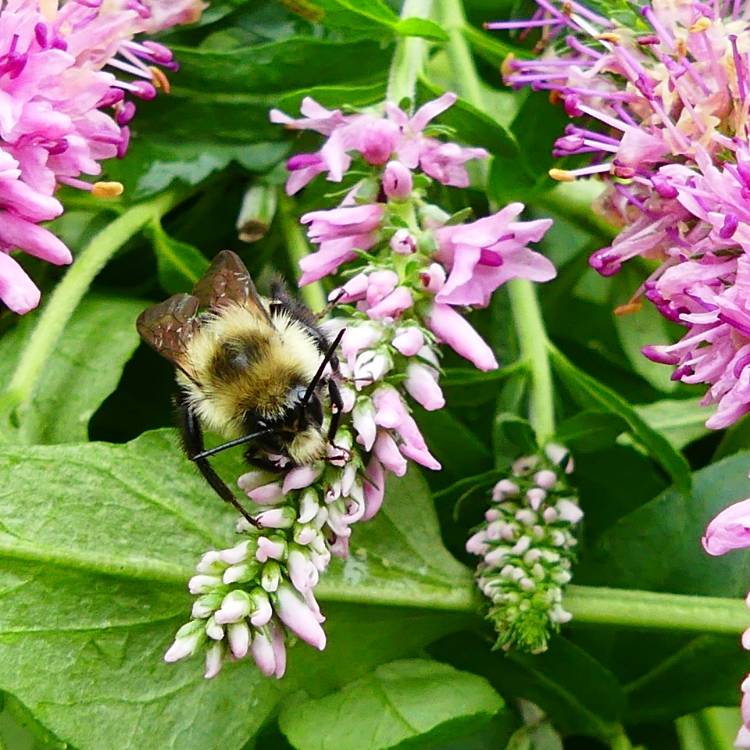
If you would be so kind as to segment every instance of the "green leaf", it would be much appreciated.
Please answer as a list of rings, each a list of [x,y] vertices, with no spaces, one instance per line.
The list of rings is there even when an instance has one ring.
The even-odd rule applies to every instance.
[[[481,473],[492,467],[492,455],[487,443],[448,410],[443,409],[429,412],[414,406],[414,415],[434,456],[440,461],[442,468],[439,474],[430,474],[434,478],[446,483],[452,482],[468,475]]]
[[[148,229],[156,256],[160,284],[167,293],[173,294],[190,290],[202,276],[209,264],[208,259],[194,246],[170,237],[164,230],[159,221],[154,221]]]
[[[528,421],[512,413],[502,412],[495,416],[493,443],[496,452],[504,456],[516,457],[536,453],[539,447],[533,429]]]
[[[281,728],[291,743],[300,750],[325,750],[332,747],[338,750],[386,750],[407,744],[411,748],[428,748],[462,734],[470,728],[487,722],[504,707],[502,699],[484,679],[437,662],[417,659],[397,661],[379,667],[370,674],[325,697],[289,705],[282,712],[279,719]]]
[[[690,399],[666,399],[648,404],[638,405],[634,407],[638,413],[652,428],[665,436],[676,449],[680,449],[700,438],[713,432],[704,425],[710,414],[706,407],[701,405],[702,398]]]
[[[595,584],[677,593],[722,596],[744,596],[747,589],[750,552],[740,551],[721,557],[710,557],[701,549],[700,540],[710,519],[727,505],[750,495],[747,473],[750,462],[750,453],[742,452],[694,473],[691,493],[684,495],[671,487],[651,501],[622,518],[604,533],[579,567],[576,581]]]
[[[550,345],[550,358],[556,372],[566,384],[572,396],[584,407],[595,406],[621,417],[629,426],[633,436],[668,473],[680,491],[688,492],[690,488],[690,468],[684,457],[659,433],[652,429],[624,399],[576,367],[555,348]]]
[[[585,410],[564,421],[557,427],[556,440],[570,449],[574,453],[595,451],[612,445],[617,437],[628,428],[627,422],[616,414],[597,411]]]
[[[443,546],[439,527],[427,485],[420,473],[412,468],[403,479],[388,484],[388,497],[382,509],[374,519],[358,528],[352,542],[352,554],[345,562],[335,558],[318,588],[323,599],[328,595],[340,600],[353,596],[358,600],[382,593],[385,583],[390,601],[395,604],[432,606],[439,601],[442,608],[469,612],[477,600],[471,572],[452,557]]]
[[[353,32],[366,33],[377,38],[392,31],[399,19],[395,12],[382,0],[369,0],[365,3],[354,0],[306,0],[306,4],[316,9],[318,13],[318,21],[326,27],[351,33]]]
[[[473,589],[469,572],[450,557],[442,546],[427,492],[418,475],[390,484],[381,516],[356,530],[353,545],[357,553],[325,580],[320,597],[353,604],[326,607],[331,652],[318,654],[303,646],[290,653],[290,675],[282,684],[267,680],[247,661],[227,666],[219,679],[204,681],[198,659],[175,665],[165,665],[161,659],[178,626],[187,618],[191,600],[184,587],[198,556],[207,549],[233,544],[234,513],[216,498],[180,452],[175,432],[161,429],[122,446],[99,443],[0,448],[0,473],[8,479],[0,496],[0,590],[5,594],[0,619],[0,688],[15,695],[45,727],[80,750],[122,750],[146,747],[178,747],[183,750],[211,747],[241,748],[266,720],[284,690],[298,689],[312,679],[331,689],[384,661],[410,654],[435,638],[467,624],[464,613],[472,608]],[[355,607],[354,603],[379,603],[390,607]],[[409,637],[403,637],[404,623],[409,623]],[[128,727],[127,731],[113,732],[111,727]]]
[[[137,347],[139,341],[134,321],[147,304],[136,299],[90,294],[78,306],[38,381],[28,410],[21,415],[15,439],[27,443],[56,443],[86,441],[88,434],[88,424],[95,411],[116,388],[125,365]],[[33,330],[34,318],[29,316],[0,340],[0,374],[7,380],[12,372],[24,342]]]
[[[460,97],[452,107],[440,115],[440,124],[454,129],[458,140],[468,145],[484,147],[495,157],[499,156],[516,158],[518,153],[518,147],[511,133],[489,115]],[[421,100],[437,98],[445,92],[424,78],[418,82],[418,92]]]
[[[670,325],[652,304],[644,304],[640,310],[631,314],[614,316],[614,323],[620,343],[633,369],[653,386],[661,391],[671,393],[679,384],[671,379],[672,369],[648,359],[641,352],[645,346],[674,340],[674,324]],[[645,274],[640,271],[636,265],[627,265],[615,277],[610,288],[611,294],[610,300],[613,308],[626,302],[640,285]]]
[[[364,39],[351,40],[350,34],[347,40],[337,41],[312,37],[293,37],[270,43],[239,47],[231,50],[198,49],[173,45],[172,49],[181,69],[173,77],[173,84],[183,95],[188,92],[198,93],[207,90],[225,96],[232,94],[268,94],[275,95],[279,92],[314,87],[325,81],[326,85],[347,84],[359,79],[369,78],[384,72],[387,67],[387,58],[379,43]],[[417,19],[408,19],[407,25],[432,29],[435,24]],[[358,60],[357,70],[346,64],[354,57]]]
[[[614,735],[624,711],[624,696],[614,675],[583,649],[561,637],[553,638],[546,653],[531,656],[514,653],[487,652],[487,642],[473,635],[461,633],[443,639],[430,649],[440,658],[448,660],[457,667],[481,674],[506,698],[520,698],[534,702],[552,719],[559,730],[567,734],[583,735],[600,738],[605,741]]]
[[[528,51],[508,43],[497,35],[491,35],[468,24],[462,30],[464,36],[476,55],[495,67],[499,68],[509,54],[524,57],[528,55]]]
[[[550,104],[547,96],[541,93],[518,92],[516,96],[524,97],[523,102],[516,115],[510,130],[516,149],[513,153],[497,154],[491,166],[488,182],[488,191],[491,198],[501,204],[514,200],[530,201],[533,196],[552,188],[554,184],[547,173],[555,162],[552,152],[553,143],[562,133],[568,119],[562,107],[555,107]]]
[[[125,188],[125,199],[135,202],[163,191],[175,184],[192,187],[197,185],[235,161],[251,171],[264,172],[280,161],[288,151],[288,144],[267,142],[228,144],[208,140],[192,139],[176,141],[172,138],[165,139],[145,125],[141,137],[133,142],[126,159],[119,161],[111,160],[103,164],[106,178],[122,182]]]
[[[421,37],[435,41],[444,42],[448,40],[448,35],[439,25],[432,21],[422,18],[410,17],[398,21],[394,28],[397,34],[401,36],[408,36]]]
[[[750,658],[741,652],[736,639],[705,636],[699,636],[686,642],[674,652],[661,643],[656,646],[661,653],[655,664],[641,675],[624,686],[628,699],[628,720],[635,722],[655,722],[669,720],[708,706],[735,705],[739,697],[738,685],[742,682],[750,667]],[[707,749],[714,750],[715,745],[705,745]],[[721,670],[715,667],[720,664]]]

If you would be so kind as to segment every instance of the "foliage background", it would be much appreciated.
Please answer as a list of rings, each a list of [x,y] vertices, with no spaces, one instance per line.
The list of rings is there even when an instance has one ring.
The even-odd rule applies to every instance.
[[[463,542],[482,512],[487,490],[530,435],[524,418],[529,373],[513,365],[518,349],[505,292],[472,320],[498,351],[505,370],[479,375],[448,355],[444,382],[449,408],[417,417],[444,471],[391,482],[380,517],[357,530],[353,557],[335,567],[319,588],[328,619],[329,647],[323,654],[293,649],[290,673],[280,684],[262,677],[249,663],[231,665],[217,680],[205,681],[196,660],[166,666],[160,658],[191,603],[184,583],[202,550],[231,542],[232,516],[213,497],[178,451],[171,415],[172,372],[138,341],[133,322],[145,305],[192,286],[215,253],[228,247],[240,253],[260,286],[274,269],[294,280],[301,243],[295,220],[304,210],[326,204],[326,183],[314,183],[294,202],[282,196],[283,161],[292,149],[311,150],[315,142],[293,138],[267,120],[270,106],[296,113],[303,95],[333,106],[381,102],[396,41],[412,33],[430,39],[430,59],[418,91],[422,99],[466,84],[447,47],[451,33],[469,41],[481,76],[482,110],[462,101],[443,119],[463,142],[486,147],[494,156],[487,176],[490,201],[524,200],[532,216],[551,215],[558,219],[542,248],[560,268],[559,278],[539,291],[554,351],[560,438],[576,453],[576,479],[586,517],[575,584],[704,596],[742,597],[747,587],[747,554],[708,560],[699,547],[700,532],[717,509],[747,495],[747,419],[725,434],[707,433],[696,393],[669,380],[668,371],[641,358],[639,347],[675,336],[652,310],[616,319],[611,310],[626,301],[647,270],[634,263],[614,280],[601,279],[586,265],[589,252],[607,242],[610,230],[590,213],[591,186],[553,186],[546,176],[551,144],[565,121],[545,96],[504,90],[496,72],[511,43],[480,31],[482,21],[518,12],[509,3],[468,0],[467,24],[399,22],[397,8],[380,0],[217,1],[197,26],[164,37],[182,64],[170,94],[140,107],[128,158],[105,164],[105,179],[122,180],[127,192],[118,202],[102,203],[68,192],[65,215],[53,227],[77,253],[130,220],[123,244],[98,275],[55,343],[18,390],[14,379],[43,327],[39,314],[0,317],[0,373],[7,388],[0,402],[0,598],[0,689],[4,690],[0,737],[9,750],[67,747],[88,750],[136,748],[352,748],[561,748],[628,747],[627,741],[660,750],[726,747],[738,717],[700,709],[737,703],[739,681],[750,666],[734,635],[710,635],[681,628],[639,629],[638,612],[609,627],[575,620],[545,655],[534,657],[490,652],[492,637],[479,616]],[[252,244],[240,242],[235,224],[246,189],[253,185],[278,192],[278,207],[264,238]],[[488,195],[444,189],[445,204],[486,214]],[[31,273],[49,298],[64,271],[32,262]],[[217,460],[225,477],[241,471],[235,458]],[[521,700],[532,701],[545,712],[535,717]]]

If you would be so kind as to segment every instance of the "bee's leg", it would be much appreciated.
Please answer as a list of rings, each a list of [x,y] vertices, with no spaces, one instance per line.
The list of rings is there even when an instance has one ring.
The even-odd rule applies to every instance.
[[[222,500],[232,505],[251,525],[258,528],[259,524],[239,502],[230,489],[216,473],[206,458],[194,458],[204,450],[204,446],[202,429],[196,416],[184,398],[178,398],[177,403],[184,449],[188,457],[196,464],[202,475]]]
[[[332,407],[335,407],[335,411],[332,410],[331,418],[327,438],[330,443],[335,446],[333,442],[337,433],[343,411],[343,401],[339,387],[333,378],[329,378],[327,382],[329,399]]]

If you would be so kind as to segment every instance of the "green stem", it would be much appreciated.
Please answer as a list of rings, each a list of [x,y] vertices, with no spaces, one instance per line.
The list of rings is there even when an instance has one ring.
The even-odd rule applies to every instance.
[[[123,213],[97,234],[76,258],[74,263],[52,293],[42,311],[37,323],[17,365],[3,399],[4,405],[10,409],[16,408],[22,414],[33,394],[36,383],[48,358],[53,351],[70,318],[96,276],[113,255],[131,238],[155,217],[160,218],[176,203],[175,193],[165,193],[150,201],[136,205]]]
[[[679,718],[674,722],[681,750],[731,750],[734,746],[734,737],[737,728],[738,718],[736,709],[716,708],[707,708],[690,715]]]
[[[282,231],[286,242],[288,253],[295,271],[299,270],[299,261],[310,253],[308,244],[299,222],[293,212],[291,203],[285,194],[279,197],[279,214]],[[322,286],[318,281],[301,288],[300,294],[307,305],[313,312],[320,312],[326,307],[326,296]]]
[[[565,606],[573,615],[573,623],[607,625],[648,629],[706,633],[725,635],[738,635],[750,626],[750,613],[742,599],[735,599],[660,593],[636,590],[616,589],[571,585],[566,590]]]
[[[530,364],[531,378],[530,420],[535,430],[539,443],[543,445],[554,434],[555,424],[553,383],[546,344],[547,338],[546,331],[535,289],[532,283],[526,280],[516,279],[507,284],[522,357]],[[442,24],[449,36],[447,49],[455,76],[454,82],[458,91],[466,100],[484,110],[482,85],[476,70],[471,52],[463,33],[466,21],[461,0],[438,0]]]
[[[612,750],[632,750],[632,745],[629,740],[627,736],[623,731],[613,737],[609,743]]]
[[[397,43],[390,69],[386,97],[388,101],[398,104],[404,99],[414,100],[416,82],[423,68],[427,49],[427,43],[425,39],[414,37],[400,37]],[[432,7],[432,0],[404,0],[401,12],[401,18],[415,17],[420,18],[429,18]]]
[[[521,358],[529,363],[532,384],[529,409],[531,423],[535,430],[538,440],[541,446],[553,436],[555,428],[554,394],[551,369],[548,354],[546,331],[535,288],[530,280],[516,279],[508,282],[508,290],[521,352]]]

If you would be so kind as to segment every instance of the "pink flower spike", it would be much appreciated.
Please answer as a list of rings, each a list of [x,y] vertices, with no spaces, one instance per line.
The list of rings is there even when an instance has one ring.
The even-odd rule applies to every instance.
[[[256,553],[256,559],[260,562],[265,562],[270,559],[279,560],[283,559],[285,552],[285,544],[280,541],[275,541],[264,536],[258,537],[258,547]]]
[[[306,488],[316,480],[320,475],[322,468],[319,466],[312,465],[310,466],[300,466],[293,469],[287,473],[283,481],[282,490],[285,495],[294,490]]]
[[[432,367],[418,363],[410,363],[407,368],[407,377],[404,385],[408,393],[424,408],[430,412],[444,407],[445,401],[442,391],[437,381],[437,373]]]
[[[432,120],[455,104],[458,98],[456,94],[452,92],[446,92],[437,99],[433,100],[422,105],[411,119],[409,124],[411,129],[415,132],[421,132],[428,124]]]
[[[4,304],[13,311],[19,314],[24,314],[38,306],[40,299],[40,291],[18,263],[7,254],[0,252],[0,298]]]
[[[468,187],[470,183],[469,176],[464,165],[467,161],[475,159],[486,159],[490,154],[483,148],[463,148],[454,143],[444,143],[431,139],[427,139],[420,154],[420,167],[426,174],[445,185],[462,188]]]
[[[399,281],[398,274],[391,270],[385,269],[386,270],[376,271],[367,276],[368,283],[365,297],[367,304],[371,306],[376,304],[392,292],[396,287]]]
[[[424,345],[424,337],[419,328],[413,326],[399,329],[392,341],[392,344],[396,350],[406,357],[413,357],[421,350]]]
[[[367,314],[371,319],[394,318],[398,318],[402,313],[413,305],[413,297],[411,292],[407,287],[400,286],[379,302],[367,310]]]
[[[410,196],[413,188],[413,183],[411,171],[398,161],[390,161],[386,166],[384,171],[382,180],[383,190],[388,198],[394,200],[404,200]]]
[[[410,255],[417,251],[417,242],[413,235],[405,228],[401,228],[396,231],[392,237],[389,243],[390,248],[396,253],[402,255]]]
[[[276,620],[270,623],[269,627],[271,631],[271,638],[276,664],[275,672],[274,673],[277,679],[281,679],[284,675],[286,670],[286,653],[284,633],[283,630]]]
[[[710,522],[702,539],[703,547],[708,554],[716,556],[724,554],[730,550],[750,547],[750,498],[728,506],[722,511]]]
[[[374,445],[374,454],[383,466],[397,476],[404,476],[407,469],[407,463],[394,440],[385,430],[380,430]]]
[[[269,504],[273,504],[284,498],[284,492],[281,485],[277,482],[273,482],[256,488],[249,491],[247,495],[255,502],[262,505]]]
[[[366,468],[365,475],[365,479],[363,483],[365,504],[365,511],[362,517],[362,521],[367,521],[374,517],[377,513],[382,505],[384,497],[386,479],[384,470],[382,465],[376,457],[372,457]]]
[[[446,343],[460,355],[470,361],[479,369],[483,371],[498,369],[498,364],[492,351],[489,347],[468,322],[448,305],[436,303],[432,307],[429,313],[427,321],[430,329],[440,340]]]
[[[272,643],[263,630],[259,630],[254,633],[250,646],[250,650],[254,660],[261,673],[267,676],[271,676],[275,674],[276,670],[276,659]]]
[[[431,470],[438,471],[443,467],[431,454],[426,448],[420,448],[408,443],[406,443],[400,446],[401,453],[406,457]]]
[[[310,645],[320,650],[324,650],[326,643],[326,636],[315,615],[301,597],[289,585],[281,584],[276,593],[276,610],[281,621],[296,635]]]
[[[444,267],[437,263],[432,263],[421,275],[421,281],[426,290],[435,293],[440,291],[443,287],[446,281],[446,273]]]

